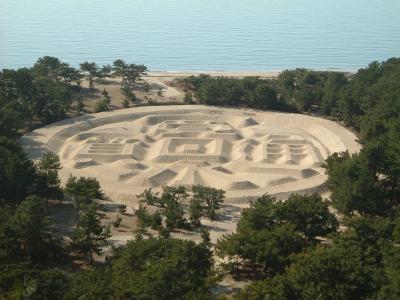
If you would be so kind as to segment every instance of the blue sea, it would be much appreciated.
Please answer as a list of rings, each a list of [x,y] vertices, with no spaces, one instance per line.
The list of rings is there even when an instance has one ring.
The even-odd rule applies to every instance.
[[[152,70],[174,71],[193,70],[230,70],[262,71],[301,67],[317,69],[340,69],[353,70],[362,67],[375,60],[381,60],[400,55],[400,0],[179,0],[0,0],[0,68],[14,68],[32,65],[37,58],[46,55],[55,56],[75,66],[86,60],[104,64],[110,63],[118,57],[130,62],[145,64]]]

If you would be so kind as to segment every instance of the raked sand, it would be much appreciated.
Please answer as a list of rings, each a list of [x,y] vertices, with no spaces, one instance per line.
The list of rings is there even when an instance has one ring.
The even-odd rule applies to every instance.
[[[283,197],[293,192],[323,192],[326,178],[322,166],[327,156],[333,153],[348,150],[352,153],[358,151],[360,147],[353,133],[334,122],[319,118],[304,115],[243,109],[218,108],[199,105],[138,107],[83,116],[56,123],[36,130],[24,136],[21,141],[32,159],[37,159],[46,151],[51,151],[59,154],[63,168],[60,173],[63,181],[71,174],[77,176],[93,176],[99,180],[105,193],[114,201],[126,204],[130,207],[137,207],[136,195],[149,187],[159,192],[163,185],[205,185],[226,190],[225,221],[207,225],[220,228],[212,234],[213,240],[223,233],[233,231],[236,226],[226,220],[235,221],[240,213],[240,208],[247,205],[250,200],[267,193]]]
[[[38,158],[44,151],[52,151],[60,154],[63,169],[61,173],[64,180],[70,174],[82,176],[94,176],[99,179],[108,195],[117,200],[129,199],[146,188],[160,189],[163,185],[207,185],[226,190],[228,198],[233,202],[243,202],[266,193],[275,194],[306,190],[317,189],[325,182],[325,176],[321,166],[328,155],[333,153],[348,150],[355,153],[359,148],[355,135],[343,127],[331,121],[304,115],[273,112],[264,112],[246,109],[224,109],[197,105],[195,106],[172,106],[140,107],[101,113],[70,119],[41,128],[23,137],[22,141],[32,158]]]

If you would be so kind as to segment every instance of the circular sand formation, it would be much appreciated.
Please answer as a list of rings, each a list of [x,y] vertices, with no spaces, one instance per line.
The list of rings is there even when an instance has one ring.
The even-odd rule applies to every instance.
[[[330,153],[348,150],[353,153],[359,149],[355,136],[349,131],[333,122],[304,115],[236,109],[225,109],[203,106],[164,106],[162,107],[142,107],[102,113],[66,120],[37,130],[23,137],[22,142],[33,159],[38,158],[43,152],[48,151],[59,153],[63,167],[61,174],[63,181],[71,174],[77,176],[94,176],[100,181],[106,194],[118,201],[128,201],[147,188],[159,189],[164,185],[205,185],[226,190],[226,197],[232,202],[242,202],[267,193],[271,194],[288,193],[298,191],[318,191],[322,186],[326,178],[321,165]]]

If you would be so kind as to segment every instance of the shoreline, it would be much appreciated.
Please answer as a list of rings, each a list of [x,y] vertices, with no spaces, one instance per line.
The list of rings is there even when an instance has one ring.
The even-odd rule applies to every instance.
[[[273,78],[278,76],[281,72],[281,70],[274,71],[148,71],[146,76],[149,77],[181,77],[198,76],[202,74],[209,75],[215,77],[244,77],[255,76],[269,78]]]
[[[153,70],[148,71],[146,77],[182,77],[197,76],[203,74],[208,75],[214,77],[248,77],[253,76],[265,78],[274,78],[278,76],[282,72],[286,70],[280,70],[258,71],[234,71],[212,70],[207,70],[201,71],[197,70],[177,71]],[[319,72],[335,72],[354,74],[359,70],[345,69],[307,69],[307,70]],[[294,69],[286,69],[289,70],[296,70]]]

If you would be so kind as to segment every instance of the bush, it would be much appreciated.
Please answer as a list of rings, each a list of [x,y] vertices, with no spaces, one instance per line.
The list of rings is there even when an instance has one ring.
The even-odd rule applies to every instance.
[[[108,100],[102,99],[100,101],[99,99],[96,103],[94,110],[96,113],[99,112],[108,111],[109,109],[109,105],[107,101]]]

